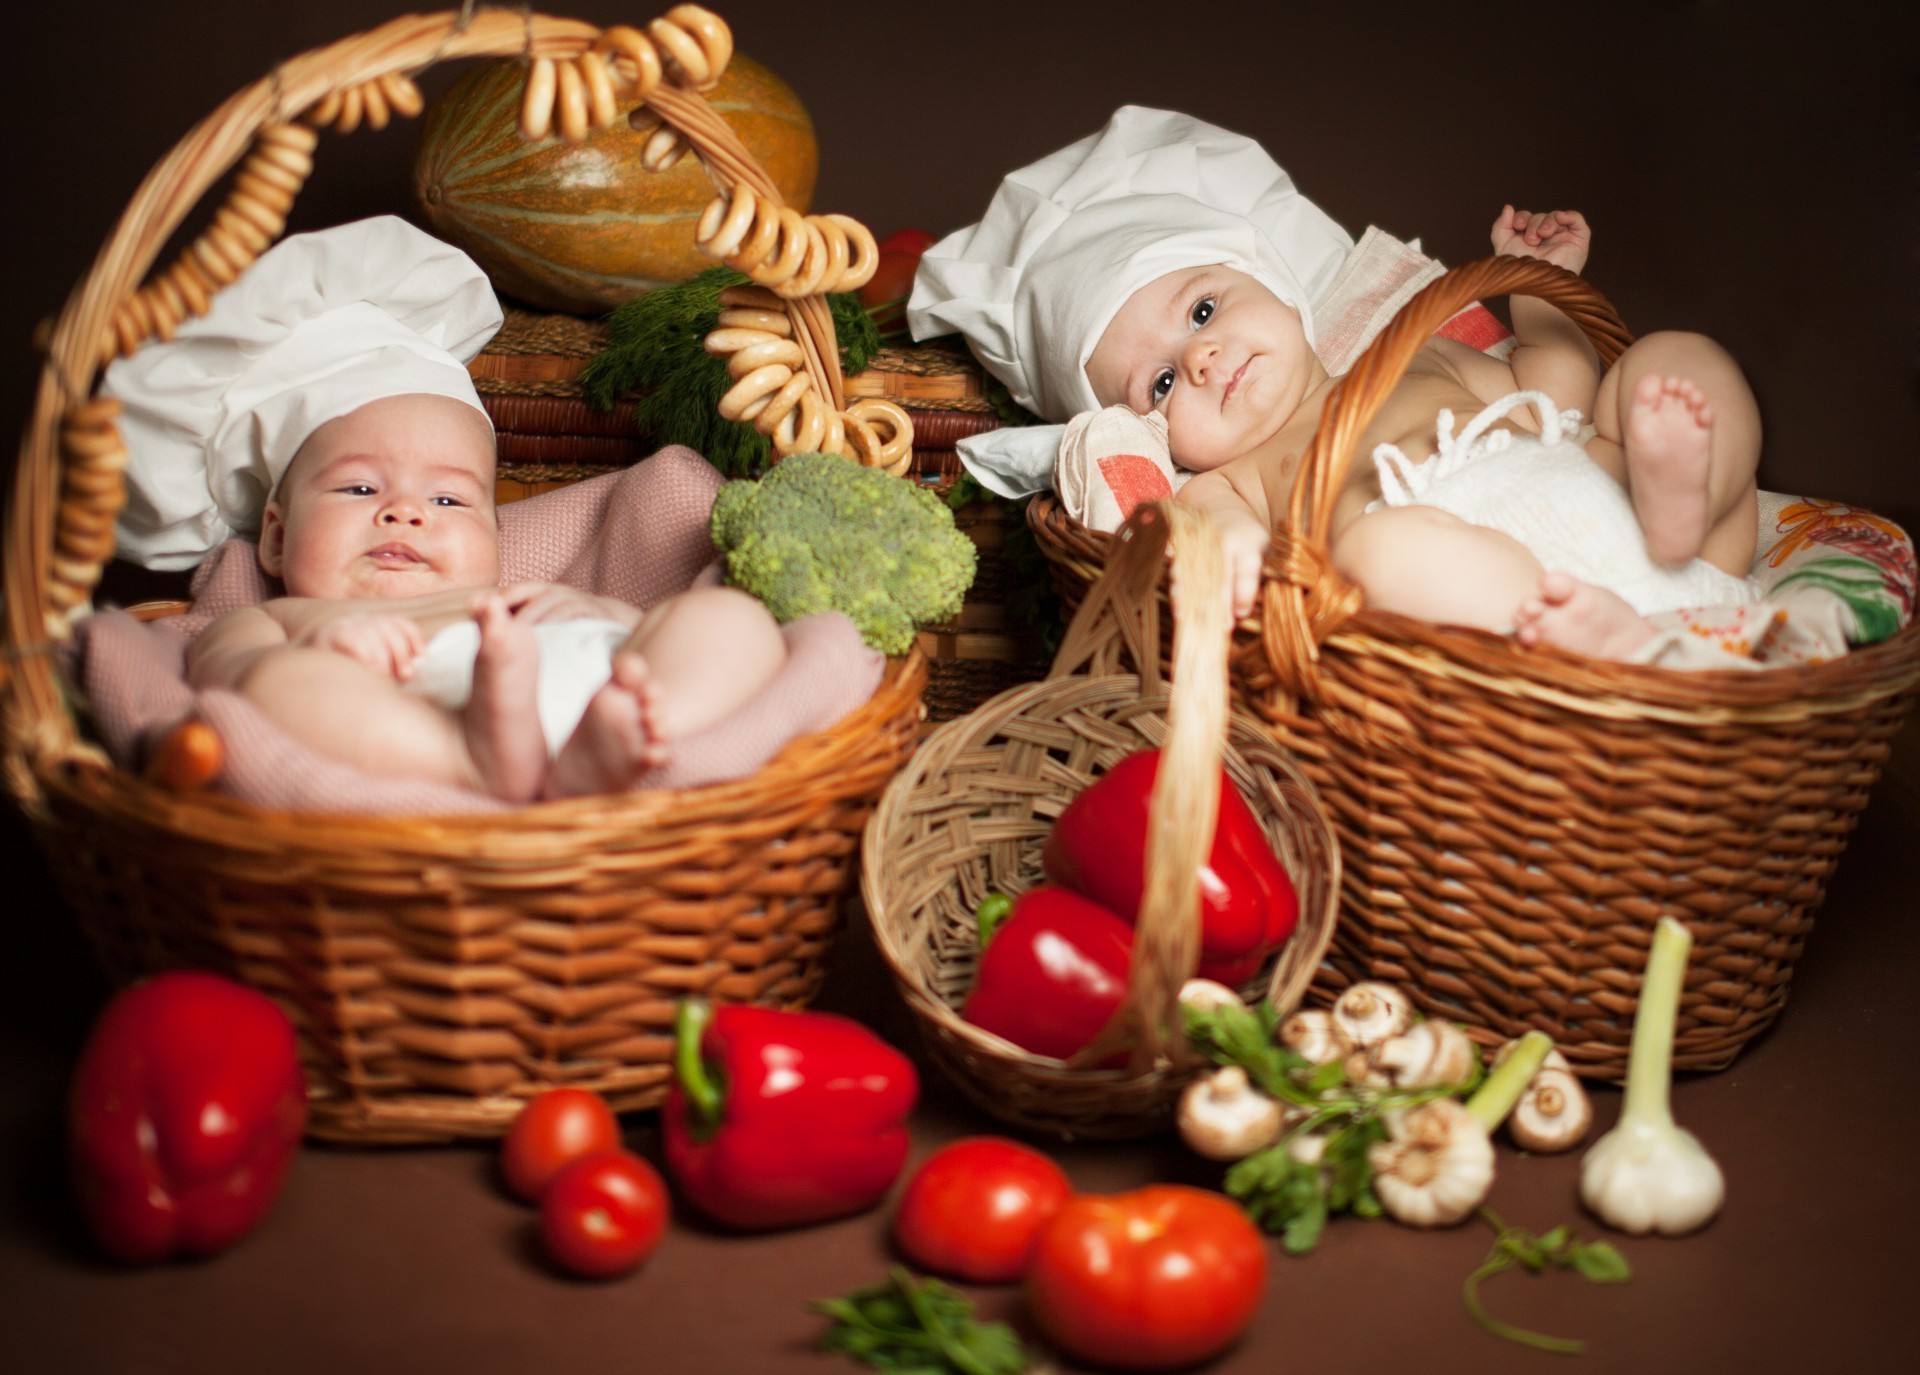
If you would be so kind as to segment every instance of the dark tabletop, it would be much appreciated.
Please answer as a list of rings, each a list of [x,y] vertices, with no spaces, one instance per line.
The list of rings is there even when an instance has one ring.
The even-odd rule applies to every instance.
[[[1698,327],[1724,340],[1753,377],[1769,430],[1763,484],[1856,502],[1917,527],[1915,42],[1888,7],[1637,3],[1556,13],[1377,4],[1303,17],[1293,5],[779,3],[745,0],[720,8],[746,51],[788,77],[813,113],[823,149],[816,208],[943,232],[977,216],[1001,173],[1095,129],[1124,100],[1183,109],[1262,138],[1305,190],[1352,230],[1373,222],[1453,262],[1480,255],[1502,199],[1585,209],[1596,228],[1591,276],[1635,328]],[[0,960],[0,1372],[204,1372],[835,1371],[855,1367],[809,1349],[822,1327],[806,1303],[880,1278],[889,1262],[884,1210],[800,1232],[738,1239],[679,1220],[644,1271],[613,1283],[583,1285],[552,1274],[529,1241],[530,1213],[497,1188],[491,1149],[304,1150],[270,1219],[235,1251],[201,1264],[124,1272],[93,1258],[64,1182],[59,1117],[67,1072],[105,991],[15,815],[0,808],[7,944]],[[1581,1369],[1602,1373],[1920,1369],[1913,1300],[1920,1204],[1912,1163],[1920,1119],[1910,1077],[1920,1051],[1907,982],[1920,967],[1912,857],[1920,851],[1920,746],[1897,755],[1837,872],[1779,1023],[1727,1071],[1679,1084],[1675,1111],[1724,1165],[1729,1201],[1709,1229],[1685,1240],[1620,1240],[1636,1277],[1620,1288],[1509,1273],[1486,1287],[1488,1306],[1510,1321],[1591,1341]],[[395,0],[281,8],[246,0],[38,6],[15,18],[0,92],[14,136],[14,252],[0,268],[0,422],[18,434],[31,396],[33,323],[58,309],[138,179],[194,121],[274,62],[407,9]],[[1459,1288],[1492,1241],[1482,1225],[1431,1234],[1344,1220],[1303,1260],[1275,1253],[1266,1305],[1219,1371],[1544,1371],[1563,1359],[1501,1344],[1468,1321]],[[295,228],[404,207],[408,130],[327,141]],[[1575,1201],[1576,1156],[1524,1158],[1503,1149],[1492,1205],[1515,1225],[1600,1230]],[[1107,1191],[1159,1179],[1213,1184],[1219,1175],[1171,1141],[1056,1149],[1078,1187]],[[821,1001],[909,1042],[912,1030],[855,912]],[[993,1125],[930,1075],[914,1127],[914,1156]],[[553,9],[603,23],[643,20],[666,6],[593,0]],[[652,1115],[627,1119],[629,1143],[658,1160]],[[1012,1290],[975,1290],[986,1313],[1020,1318]],[[1618,1095],[1601,1092],[1600,1127],[1614,1120]]]

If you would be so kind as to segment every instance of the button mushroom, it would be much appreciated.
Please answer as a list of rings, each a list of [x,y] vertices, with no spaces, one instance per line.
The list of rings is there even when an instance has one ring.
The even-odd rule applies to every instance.
[[[1364,1049],[1374,1046],[1406,1030],[1413,1020],[1413,1007],[1407,995],[1400,989],[1384,983],[1368,981],[1354,984],[1341,993],[1332,1006],[1331,1015],[1334,1024],[1353,1046]]]
[[[1331,1013],[1325,1010],[1302,1010],[1294,1013],[1281,1024],[1277,1035],[1281,1044],[1314,1065],[1324,1065],[1340,1060],[1353,1049],[1353,1044],[1335,1023]]]
[[[1440,1019],[1429,1018],[1416,1023],[1405,1031],[1376,1045],[1370,1052],[1357,1052],[1349,1066],[1349,1077],[1373,1086],[1411,1089],[1449,1085],[1466,1085],[1471,1081],[1478,1065],[1478,1052],[1471,1039],[1457,1024]]]
[[[1593,1114],[1590,1099],[1564,1056],[1557,1050],[1551,1051],[1519,1100],[1506,1126],[1515,1144],[1534,1153],[1551,1153],[1570,1149],[1584,1139],[1591,1126]],[[1495,1067],[1504,1061],[1519,1041],[1510,1041],[1495,1055]]]
[[[1281,1103],[1253,1087],[1244,1068],[1229,1064],[1195,1081],[1184,1090],[1177,1109],[1177,1123],[1183,1140],[1197,1153],[1211,1160],[1236,1161],[1272,1144],[1279,1136],[1285,1119]]]

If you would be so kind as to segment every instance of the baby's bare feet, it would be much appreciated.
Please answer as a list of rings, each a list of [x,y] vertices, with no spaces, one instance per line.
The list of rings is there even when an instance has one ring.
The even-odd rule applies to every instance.
[[[628,649],[615,653],[610,680],[593,696],[576,729],[554,761],[544,792],[549,797],[572,797],[624,791],[643,774],[667,761],[671,752],[662,725],[662,698],[642,656]]]
[[[462,719],[467,747],[483,785],[494,795],[510,801],[525,801],[537,796],[547,768],[547,750],[538,715],[539,646],[532,628],[512,615],[502,597],[488,596],[477,605],[474,614],[481,638],[473,667],[472,691]]]
[[[1524,645],[1548,644],[1595,658],[1625,660],[1654,634],[1652,626],[1623,599],[1609,590],[1579,581],[1562,571],[1544,573],[1537,596],[1525,599],[1515,613],[1514,637]]]
[[[1627,404],[1623,442],[1631,498],[1652,559],[1662,565],[1679,565],[1698,555],[1710,528],[1709,487],[1710,445],[1714,412],[1699,388],[1686,378],[1650,374],[1640,377]]]

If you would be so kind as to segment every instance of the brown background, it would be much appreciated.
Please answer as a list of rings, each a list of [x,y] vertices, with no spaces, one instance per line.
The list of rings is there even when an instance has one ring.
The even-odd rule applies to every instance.
[[[1372,222],[1452,262],[1478,256],[1501,201],[1583,208],[1596,228],[1589,274],[1637,329],[1694,327],[1718,336],[1749,369],[1770,431],[1763,484],[1862,504],[1920,528],[1916,370],[1916,35],[1894,6],[1674,4],[1525,8],[1367,5],[1302,16],[1292,4],[739,3],[723,7],[741,48],[785,75],[814,115],[823,157],[815,208],[853,213],[882,233],[912,223],[940,233],[977,217],[1001,173],[1095,129],[1120,102],[1176,107],[1261,138],[1308,195],[1356,233]],[[817,1327],[803,1301],[877,1278],[887,1258],[878,1216],[747,1242],[680,1226],[642,1277],[602,1287],[562,1283],[524,1245],[525,1214],[491,1192],[487,1151],[305,1152],[278,1212],[248,1245],[210,1264],[129,1275],[93,1263],[70,1215],[59,1170],[58,1107],[65,1072],[102,991],[13,815],[1,822],[8,934],[0,985],[0,1369],[25,1371],[522,1370],[590,1361],[665,1372],[852,1369],[804,1349]],[[1639,1278],[1619,1290],[1508,1277],[1488,1292],[1503,1315],[1593,1339],[1586,1370],[1913,1369],[1914,1056],[1915,885],[1904,868],[1920,839],[1920,806],[1896,778],[1870,808],[1803,961],[1789,1015],[1731,1071],[1682,1085],[1679,1111],[1727,1164],[1732,1201],[1708,1233],[1682,1242],[1627,1243]],[[59,308],[141,176],[197,118],[277,61],[400,13],[389,0],[282,7],[257,0],[174,0],[164,4],[39,5],[10,17],[1,96],[11,137],[13,250],[0,269],[0,429],[18,435],[27,415],[34,323]],[[1226,1369],[1526,1370],[1552,1361],[1484,1338],[1459,1311],[1457,1289],[1489,1240],[1481,1230],[1422,1237],[1380,1224],[1342,1224],[1309,1261],[1276,1258],[1271,1300]],[[403,208],[412,126],[326,139],[296,228]],[[1541,1228],[1576,1219],[1573,1161],[1508,1159],[1494,1201],[1514,1221]],[[1077,1182],[1095,1188],[1207,1174],[1170,1145],[1063,1151]],[[838,960],[826,1001],[905,1031],[887,982],[857,931]],[[930,1084],[917,1149],[990,1125]],[[644,21],[655,9],[588,0],[562,11],[600,23]],[[631,1138],[650,1151],[652,1122],[640,1117]]]

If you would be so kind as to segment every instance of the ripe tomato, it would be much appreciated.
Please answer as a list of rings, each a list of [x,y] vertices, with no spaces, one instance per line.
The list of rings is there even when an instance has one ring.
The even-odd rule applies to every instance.
[[[525,1201],[538,1203],[548,1182],[565,1166],[583,1157],[614,1149],[622,1144],[617,1120],[604,1100],[591,1091],[571,1087],[547,1090],[528,1102],[514,1120],[502,1145],[501,1170],[511,1191]]]
[[[897,231],[877,243],[878,260],[874,276],[857,291],[857,298],[883,331],[899,327],[904,321],[904,298],[910,295],[920,259],[936,239],[924,230],[909,228]]]
[[[936,1151],[919,1166],[904,1188],[893,1218],[894,1240],[905,1258],[925,1269],[964,1280],[983,1283],[1010,1282],[1021,1278],[1038,1232],[1073,1192],[1065,1174],[1049,1156],[1009,1139],[985,1136],[958,1140]]]
[[[671,1212],[665,1184],[654,1166],[626,1150],[609,1150],[574,1161],[553,1178],[541,1199],[541,1232],[549,1255],[564,1270],[589,1278],[609,1278],[636,1268],[652,1254],[664,1233]]]
[[[1040,1329],[1067,1353],[1088,1363],[1143,1370],[1173,1368],[1201,1361],[1223,1350],[1245,1329],[1263,1298],[1268,1260],[1267,1242],[1237,1204],[1217,1193],[1181,1185],[1156,1185],[1116,1195],[1080,1195],[1068,1200],[1040,1232],[1028,1269],[1026,1289],[1029,1306]]]

